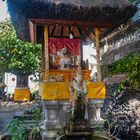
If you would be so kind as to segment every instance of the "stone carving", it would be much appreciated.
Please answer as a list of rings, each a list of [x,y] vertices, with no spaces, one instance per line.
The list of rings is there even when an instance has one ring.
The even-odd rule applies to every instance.
[[[88,101],[87,100],[86,93],[87,95],[87,90],[85,81],[83,80],[82,71],[78,71],[78,73],[77,71],[74,78],[71,82],[70,87],[70,100],[71,106],[70,119],[70,123],[69,128],[70,126],[70,131],[82,131],[88,128],[89,128],[88,125],[87,119],[88,120],[87,103]]]
[[[59,63],[60,69],[69,68],[70,68],[71,64],[71,58],[68,53],[68,51],[66,47],[65,47],[63,48],[62,49],[60,55],[60,62]]]

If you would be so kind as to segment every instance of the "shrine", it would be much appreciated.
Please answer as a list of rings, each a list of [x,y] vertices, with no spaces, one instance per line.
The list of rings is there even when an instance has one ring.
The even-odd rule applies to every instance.
[[[126,0],[120,0],[116,1],[108,0],[108,2],[104,1],[80,0],[75,1],[73,0],[70,1],[66,0],[33,0],[29,1],[23,0],[7,0],[8,5],[12,20],[14,25],[17,32],[17,35],[20,39],[34,43],[42,44],[42,62],[40,78],[40,86],[39,90],[42,101],[43,99],[45,121],[44,121],[46,128],[42,134],[47,139],[51,138],[56,137],[57,131],[68,123],[68,112],[70,109],[70,105],[69,101],[70,97],[70,83],[75,73],[80,68],[83,74],[83,80],[85,81],[87,90],[87,98],[90,104],[90,114],[88,118],[90,122],[91,129],[94,125],[95,116],[98,116],[98,121],[100,118],[100,108],[106,96],[105,86],[103,82],[101,82],[100,53],[100,36],[102,36],[110,29],[116,28],[129,19],[137,10],[135,6],[130,3]],[[84,66],[83,57],[83,50],[82,48],[83,44],[87,44],[94,41],[96,42],[97,76],[97,82],[90,82],[90,70]],[[20,95],[24,98],[19,91],[18,93],[17,91],[15,101],[19,99]],[[96,112],[93,111],[96,105]]]

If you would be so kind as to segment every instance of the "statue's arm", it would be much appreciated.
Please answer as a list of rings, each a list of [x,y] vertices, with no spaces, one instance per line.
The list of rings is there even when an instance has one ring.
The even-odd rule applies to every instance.
[[[83,81],[83,88],[84,94],[87,94],[87,90],[86,83],[87,82]]]
[[[83,81],[83,86],[82,84],[83,88],[83,89],[80,88],[78,84],[74,81],[73,84],[73,88],[77,91],[82,92],[80,93],[86,94],[87,92],[87,90],[85,81]]]

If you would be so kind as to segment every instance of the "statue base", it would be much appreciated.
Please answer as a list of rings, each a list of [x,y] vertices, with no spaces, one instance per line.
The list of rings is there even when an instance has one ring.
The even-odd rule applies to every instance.
[[[44,124],[45,129],[41,130],[42,140],[54,140],[59,137],[64,137],[59,140],[72,140],[72,138],[77,140],[84,138],[86,140],[90,140],[90,136],[91,132],[93,134],[94,132],[88,130],[93,130],[93,129],[96,124],[97,120],[100,120],[100,109],[103,105],[103,100],[99,99],[101,100],[89,100],[90,107],[89,108],[88,123],[86,126],[84,122],[79,121],[79,119],[76,120],[73,120],[69,114],[70,114],[70,109],[71,109],[70,105],[69,100],[54,100],[49,101],[47,100],[43,101],[44,109],[44,118],[46,118],[45,121],[41,122]],[[75,123],[73,121],[75,121],[78,127],[75,127]],[[95,108],[96,105],[96,111],[94,110]],[[76,129],[76,132],[73,131]],[[83,126],[80,125],[82,124]],[[82,130],[81,128],[82,126]]]
[[[79,128],[75,127],[74,126],[72,131],[67,129],[66,129],[64,134],[63,135],[64,137],[59,140],[82,140],[80,139],[88,140],[92,140],[93,131],[92,133],[91,129],[88,129],[82,126],[79,126]]]
[[[68,130],[71,132],[90,132],[91,131],[90,127],[89,127],[85,125],[80,125],[78,126],[74,125],[70,125]]]

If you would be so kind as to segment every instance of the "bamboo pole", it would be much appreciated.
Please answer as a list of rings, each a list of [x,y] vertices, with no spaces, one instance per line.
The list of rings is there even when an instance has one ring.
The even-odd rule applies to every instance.
[[[45,26],[44,29],[44,48],[45,62],[45,73],[47,74],[43,75],[46,77],[44,77],[47,82],[49,81],[49,52],[48,39],[49,41],[48,32],[48,26]]]
[[[100,58],[100,50],[99,45],[100,47],[100,41],[99,36],[100,38],[100,32],[99,28],[95,28],[96,42],[96,54],[97,68],[97,81],[100,82],[101,80],[101,71]]]

